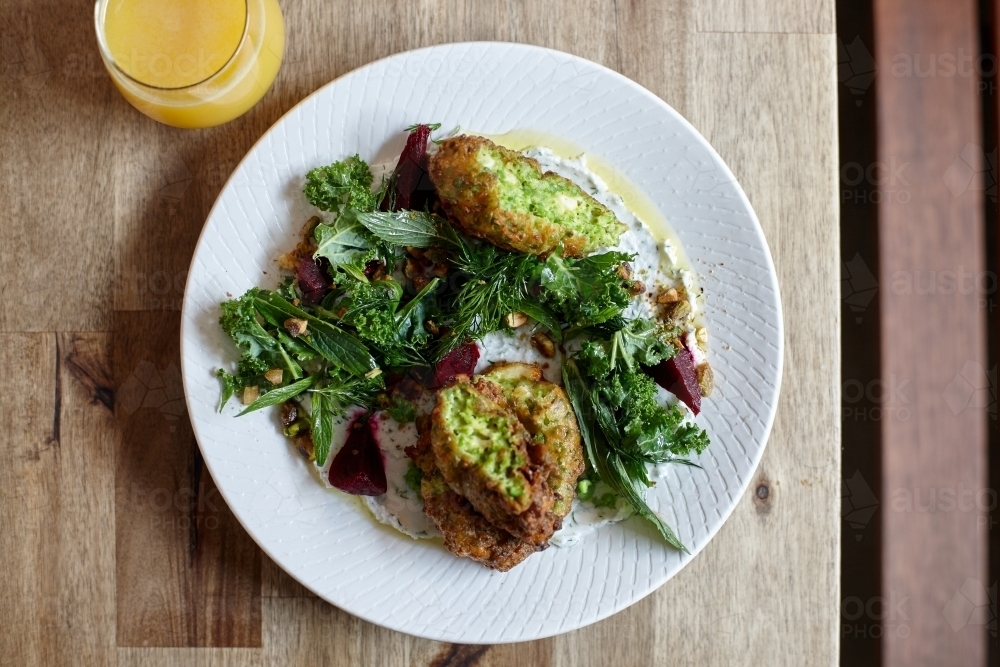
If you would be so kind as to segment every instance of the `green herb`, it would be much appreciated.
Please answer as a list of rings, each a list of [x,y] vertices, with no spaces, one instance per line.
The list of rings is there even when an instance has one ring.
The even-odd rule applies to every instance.
[[[416,407],[414,403],[398,396],[393,398],[387,411],[392,418],[397,422],[402,424],[414,421],[416,417]]]
[[[402,307],[403,288],[399,283],[389,280],[363,284],[357,283],[345,290],[334,306],[344,311],[340,321],[353,327],[360,338],[370,343],[381,361],[382,366],[396,369],[428,364],[423,352],[430,337],[424,326],[426,319],[426,302],[439,286],[440,280],[436,278]]]
[[[419,492],[423,475],[423,471],[412,462],[409,462],[409,466],[404,477],[405,482],[410,489]]]
[[[280,327],[285,319],[292,318],[305,319],[308,323],[308,334],[297,338],[336,366],[356,375],[364,375],[378,366],[365,345],[356,338],[331,323],[314,316],[287,301],[276,293],[258,289],[254,302],[258,312],[273,325]]]
[[[338,161],[328,166],[316,168],[308,172],[304,192],[308,201],[319,209],[340,215],[345,208],[349,208],[362,211],[371,211],[377,207],[378,199],[377,195],[371,192],[372,176],[368,166],[357,154],[344,160]]]
[[[272,367],[263,360],[245,352],[240,360],[236,374],[229,373],[223,369],[219,369],[216,374],[223,382],[223,390],[219,406],[220,412],[233,395],[247,387],[260,384],[260,377]]]
[[[503,251],[490,244],[471,242],[450,229],[442,231],[449,239],[455,249],[450,259],[458,274],[450,278],[450,282],[459,286],[445,297],[443,324],[449,328],[449,332],[441,341],[435,356],[439,359],[452,349],[468,340],[478,340],[488,333],[504,328],[506,315],[516,312],[522,312],[530,316],[551,331],[557,339],[561,339],[561,327],[556,319],[533,295],[534,278],[541,261],[532,255]]]
[[[369,282],[364,273],[366,264],[377,256],[378,252],[365,229],[353,214],[340,215],[333,224],[318,224],[313,233],[317,249],[312,256],[327,258],[334,270],[339,269],[356,280],[363,282]]]
[[[614,370],[636,370],[638,365],[654,366],[664,360],[672,358],[677,352],[668,337],[669,332],[652,321],[637,319],[625,321],[621,328],[609,334],[607,340],[593,339],[583,342],[579,356],[589,378],[603,379]]]
[[[620,315],[632,299],[618,273],[619,267],[633,258],[629,254],[616,252],[609,252],[578,259],[564,258],[552,253],[538,271],[537,280],[541,287],[540,298],[572,330],[602,323]]]
[[[261,396],[236,416],[242,416],[266,407],[283,403],[307,390],[313,385],[316,380],[316,376],[310,376],[289,385],[271,390]]]
[[[431,131],[436,131],[441,128],[441,123],[436,123],[426,124],[426,123],[422,125],[427,125]],[[419,128],[421,124],[417,123],[419,124],[414,124],[404,129],[407,132],[411,132],[415,131]]]
[[[236,343],[242,354],[235,374],[220,369],[217,374],[224,384],[219,410],[223,407],[235,393],[247,387],[261,384],[260,377],[268,370],[278,367],[287,370],[293,379],[300,379],[303,374],[301,367],[289,353],[289,347],[283,342],[279,331],[268,331],[255,306],[260,290],[252,289],[241,297],[221,304],[222,313],[220,323],[223,329]]]
[[[328,404],[329,400],[322,393],[314,392],[311,398],[311,430],[315,456],[317,464],[321,466],[325,463],[331,448],[333,425],[333,414]]]
[[[646,503],[643,497],[645,489],[650,485],[646,464],[676,461],[678,456],[702,452],[708,443],[707,434],[696,426],[682,424],[683,415],[676,406],[666,408],[656,403],[656,384],[639,371],[629,369],[621,355],[617,364],[601,344],[588,341],[579,356],[567,359],[563,367],[564,385],[577,418],[588,463],[606,485],[630,504],[636,512],[656,525],[664,539],[680,550],[687,551],[672,530]],[[638,350],[632,350],[630,358],[634,360]],[[584,359],[588,348],[592,354]]]
[[[385,388],[383,375],[379,373],[358,377],[347,375],[334,370],[329,372],[327,380],[322,387],[314,390],[311,395],[322,394],[328,399],[325,403],[332,413],[342,417],[348,408],[354,405],[369,408],[373,406],[375,396]]]
[[[405,210],[393,212],[361,212],[356,215],[357,222],[378,238],[391,245],[424,248],[447,246],[453,242],[449,237],[441,234],[438,230],[449,224],[440,218],[429,213]]]

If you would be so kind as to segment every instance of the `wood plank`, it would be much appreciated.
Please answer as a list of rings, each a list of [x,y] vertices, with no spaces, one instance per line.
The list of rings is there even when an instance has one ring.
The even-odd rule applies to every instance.
[[[263,649],[233,648],[144,648],[127,647],[118,649],[118,667],[263,667]]]
[[[116,314],[114,339],[117,394],[116,534],[117,636],[118,646],[174,646],[259,647],[261,642],[260,607],[260,552],[233,517],[203,465],[184,406],[179,369],[179,314],[168,312],[125,312]]]
[[[434,642],[391,631],[364,621],[318,599],[286,598],[265,598],[263,602],[264,614],[264,648],[268,665],[324,665],[328,667],[349,667],[357,664],[375,667],[401,665],[436,667],[507,667],[511,665],[552,666],[552,639],[518,644],[474,646]]]
[[[744,32],[833,34],[835,30],[835,4],[831,2],[809,2],[805,0],[745,0],[741,2],[732,2],[728,0],[697,0],[697,29],[702,32]]]
[[[713,541],[685,570],[654,594],[657,655],[669,655],[682,664],[746,664],[833,665],[838,664],[839,500],[840,482],[838,268],[836,107],[835,44],[832,36],[703,34],[693,38],[699,75],[714,85],[694,87],[690,119],[720,153],[746,191],[764,229],[778,273],[785,321],[785,365],[778,411],[764,459],[746,495]]]
[[[882,325],[882,377],[909,381],[912,415],[882,422],[883,458],[883,598],[905,601],[907,633],[887,632],[883,640],[883,663],[886,667],[949,664],[986,665],[984,624],[970,623],[965,611],[971,597],[984,596],[987,573],[985,514],[973,499],[986,485],[986,425],[984,367],[986,362],[985,317],[974,281],[983,275],[983,172],[986,168],[981,141],[980,110],[972,59],[977,50],[977,3],[972,0],[949,2],[878,0],[875,4],[876,58],[881,75],[877,84],[879,160],[911,164],[907,172],[912,195],[907,202],[885,198],[879,206],[880,270]]]
[[[111,327],[109,306],[112,286],[111,223],[112,190],[106,185],[111,174],[110,107],[118,97],[101,64],[91,29],[80,29],[93,23],[92,3],[59,3],[58,8],[40,3],[5,3],[0,16],[0,145],[0,176],[4,204],[0,209],[0,226],[5,232],[0,258],[5,274],[0,290],[0,331],[107,331]],[[61,20],[52,22],[45,12],[57,12]],[[73,299],[65,299],[67,285],[72,287]]]
[[[0,665],[115,665],[114,628],[113,470],[112,425],[109,372],[111,338],[103,334],[5,334],[0,337],[0,364],[13,384],[0,394],[0,526],[0,551],[4,556],[4,576],[0,577],[0,597],[5,623],[0,637]]]
[[[641,0],[629,0],[616,3],[617,43],[617,71],[639,83],[661,98],[687,118],[689,108],[689,95],[693,82],[690,76],[693,52],[691,43],[694,33],[694,5],[684,2],[652,3]]]
[[[300,597],[307,597],[316,598],[314,594],[293,578],[278,565],[266,555],[262,554],[261,579],[261,596],[265,598],[275,597],[279,598]]]

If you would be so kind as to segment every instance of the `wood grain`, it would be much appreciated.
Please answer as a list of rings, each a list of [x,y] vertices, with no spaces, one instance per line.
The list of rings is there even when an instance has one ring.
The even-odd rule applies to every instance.
[[[700,0],[696,3],[697,11],[697,30],[704,32],[719,32],[832,34],[835,30],[835,7],[833,3],[818,2],[813,3],[796,0],[748,0],[741,2],[730,2],[726,0]]]
[[[114,546],[112,416],[107,399],[110,338],[102,334],[4,334],[0,336],[0,368],[32,378],[14,390],[0,392],[0,512],[0,551],[3,555],[4,574],[0,578],[0,601],[3,611],[3,626],[0,632],[0,665],[114,665]]]
[[[982,171],[986,169],[981,140],[979,103],[972,60],[977,40],[977,4],[971,0],[947,3],[878,0],[875,4],[876,58],[882,76],[876,89],[879,118],[878,159],[910,164],[906,178],[911,184],[909,201],[885,198],[879,208],[881,310],[882,314],[882,378],[909,383],[907,419],[898,414],[882,421],[883,461],[883,598],[906,599],[908,634],[887,633],[883,641],[883,665],[985,665],[984,625],[966,625],[959,609],[950,614],[948,604],[965,586],[973,596],[987,581],[985,513],[969,499],[986,486],[986,412],[963,391],[979,381],[986,362],[985,317],[976,288],[957,281],[982,277],[984,248]],[[969,60],[961,71],[963,52]],[[955,506],[946,505],[949,493]]]
[[[226,506],[203,464],[187,418],[179,371],[179,313],[153,312],[120,312],[115,315],[116,444],[116,543],[117,641],[119,646],[177,646],[260,647],[260,553]]]
[[[283,2],[288,36],[285,62],[272,91],[245,117],[218,128],[187,132],[159,125],[137,113],[114,91],[97,58],[90,21],[92,4],[0,0],[2,91],[0,95],[0,188],[16,204],[0,212],[8,242],[0,250],[0,265],[8,279],[0,289],[0,332],[0,359],[5,370],[26,364],[51,381],[24,383],[22,392],[2,393],[1,546],[16,577],[0,579],[0,610],[12,620],[0,632],[0,665],[75,664],[188,667],[283,665],[426,665],[430,666],[739,664],[831,665],[836,662],[838,450],[834,385],[837,369],[835,104],[833,2],[561,0],[551,2],[430,0]],[[785,298],[788,352],[782,405],[757,485],[771,489],[767,502],[747,496],[705,552],[664,588],[614,617],[568,635],[526,644],[479,647],[430,642],[373,626],[319,600],[263,556],[235,522],[201,465],[177,388],[179,310],[190,256],[208,210],[237,163],[268,126],[319,85],[375,59],[420,46],[466,40],[512,40],[561,49],[615,68],[653,90],[689,118],[716,146],[746,188],[768,235]],[[82,471],[77,481],[56,457]],[[59,193],[45,188],[54,176],[63,184]],[[30,332],[106,331],[93,335]]]
[[[780,284],[785,324],[785,361],[780,402],[767,450],[747,495],[710,545],[689,567],[655,594],[659,653],[671,648],[681,664],[721,664],[738,654],[745,665],[787,660],[787,664],[837,665],[839,557],[839,506],[840,470],[839,441],[839,323],[837,317],[839,296],[839,265],[828,249],[837,245],[838,229],[822,212],[837,211],[836,115],[832,41],[825,36],[708,34],[695,37],[695,60],[714,85],[695,87],[690,117],[733,170],[754,206],[773,254]],[[725,637],[725,642],[700,644],[710,626]],[[741,85],[748,70],[755,72],[753,86]],[[690,603],[700,605],[697,615],[688,613]]]
[[[0,287],[0,331],[106,331],[110,329],[110,300],[113,270],[111,208],[114,194],[110,188],[113,125],[110,110],[117,96],[99,59],[93,33],[93,2],[3,2],[0,6],[0,159],[0,226],[4,231],[4,242],[0,247],[0,261],[5,271]],[[69,288],[74,294],[72,301],[63,298]]]

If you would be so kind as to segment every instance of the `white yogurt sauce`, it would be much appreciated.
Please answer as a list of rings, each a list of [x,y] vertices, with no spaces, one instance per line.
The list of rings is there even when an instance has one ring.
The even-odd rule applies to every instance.
[[[544,171],[552,171],[569,179],[611,210],[628,228],[622,235],[618,246],[601,250],[615,250],[635,255],[632,265],[635,279],[646,283],[646,293],[631,303],[624,313],[628,317],[655,318],[655,296],[662,289],[684,286],[697,322],[700,317],[700,293],[693,274],[672,238],[658,238],[626,205],[622,198],[610,190],[604,180],[588,167],[586,155],[573,158],[561,157],[545,146],[524,149],[524,154],[537,160]],[[414,423],[401,424],[388,417],[380,419],[378,437],[384,460],[388,492],[378,497],[363,497],[362,501],[377,520],[415,539],[439,536],[439,532],[424,513],[421,495],[406,484],[405,477],[412,464],[404,452],[405,447],[415,444],[417,435]],[[475,370],[478,374],[497,361],[533,363],[541,366],[546,380],[561,385],[562,353],[557,351],[555,359],[548,359],[530,344],[531,322],[511,334],[501,331],[488,334],[479,342],[480,358]],[[593,502],[576,499],[560,530],[551,537],[550,544],[557,547],[571,547],[602,526],[624,520],[634,512],[621,498],[617,498],[613,506],[597,507]],[[332,450],[325,466],[319,471],[321,480],[328,486],[328,467],[346,439],[349,418],[335,424]],[[704,360],[704,353],[697,343],[693,326],[685,335],[685,344],[694,352],[696,364]],[[372,166],[375,189],[394,166],[394,162]],[[592,498],[604,498],[610,490],[603,482],[596,482]],[[664,405],[677,403],[677,398],[660,387],[659,398]],[[651,466],[650,475],[661,478],[667,475],[669,466]],[[433,406],[428,399],[417,409],[427,413]]]

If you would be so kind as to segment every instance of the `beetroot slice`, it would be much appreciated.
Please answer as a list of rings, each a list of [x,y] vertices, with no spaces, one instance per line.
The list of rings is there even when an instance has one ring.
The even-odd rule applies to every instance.
[[[468,341],[451,351],[440,360],[435,370],[433,388],[438,388],[450,385],[458,375],[472,375],[480,355],[477,343],[473,341]]]
[[[409,135],[393,174],[394,180],[393,196],[384,198],[381,206],[382,210],[424,210],[429,208],[437,196],[433,185],[427,173],[428,165],[427,147],[431,128],[427,125],[418,125]]]
[[[355,418],[348,426],[348,438],[332,462],[329,473],[329,482],[335,487],[347,493],[355,495],[377,496],[386,493],[387,487],[383,457],[377,441],[378,421],[372,413],[364,413]]]
[[[694,415],[699,415],[701,407],[701,396],[695,368],[694,357],[688,349],[682,348],[674,357],[668,360],[661,361],[657,366],[645,368],[646,373],[658,384],[672,393],[692,410]]]
[[[319,302],[327,292],[332,282],[317,261],[311,257],[300,258],[296,271],[299,287],[306,302],[314,304]]]

